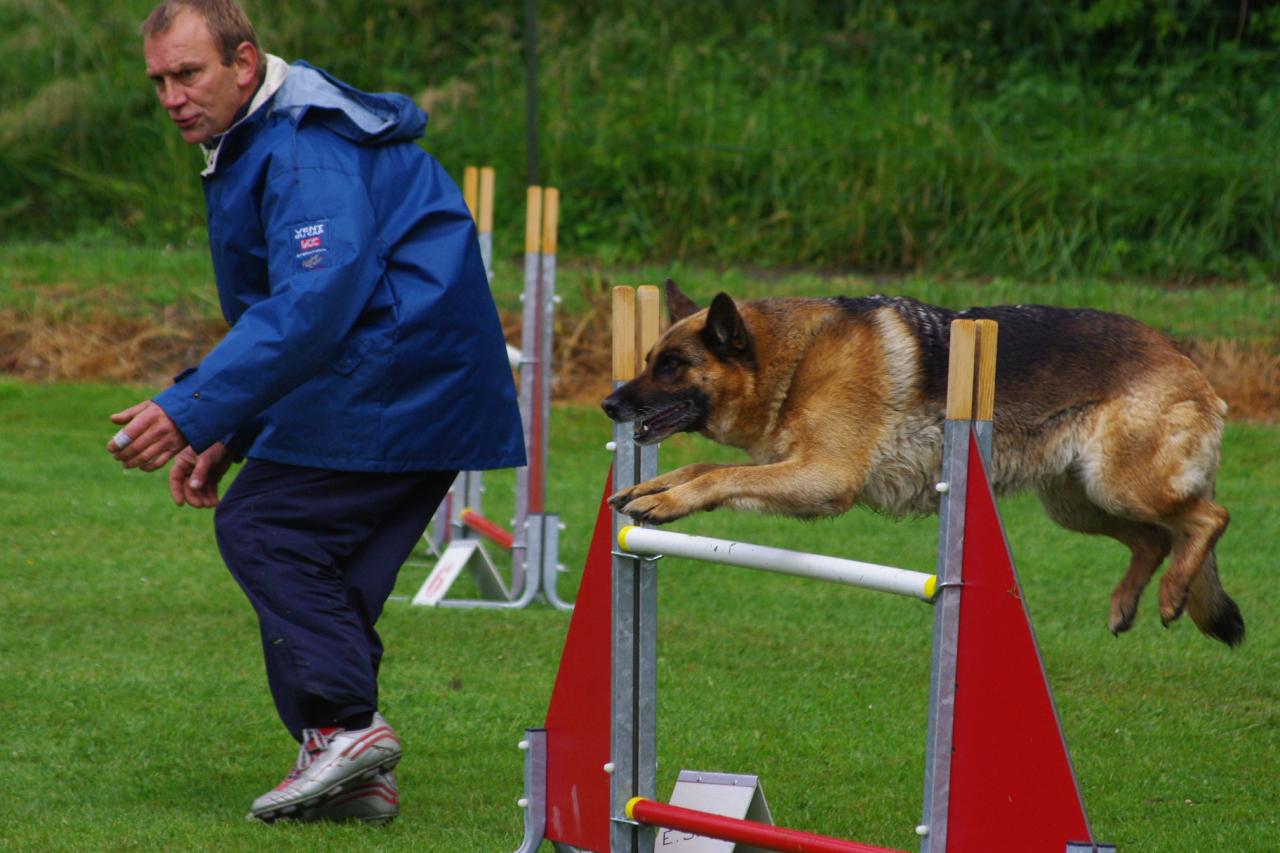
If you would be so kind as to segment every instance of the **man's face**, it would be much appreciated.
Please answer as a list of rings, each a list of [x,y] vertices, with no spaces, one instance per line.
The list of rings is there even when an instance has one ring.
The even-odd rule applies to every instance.
[[[226,66],[204,20],[198,13],[185,9],[175,17],[169,29],[143,41],[147,75],[155,85],[158,98],[188,144],[203,143],[228,129],[237,111],[252,95],[256,78],[258,55],[250,43],[242,43],[232,64]]]

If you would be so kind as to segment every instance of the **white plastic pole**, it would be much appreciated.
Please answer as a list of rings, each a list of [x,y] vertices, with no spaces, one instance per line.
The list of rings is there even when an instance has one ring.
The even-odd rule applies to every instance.
[[[936,591],[936,577],[930,574],[829,556],[794,551],[733,541],[632,526],[626,526],[619,531],[618,542],[622,551],[633,554],[674,556],[816,579],[917,598],[927,601],[934,599]]]

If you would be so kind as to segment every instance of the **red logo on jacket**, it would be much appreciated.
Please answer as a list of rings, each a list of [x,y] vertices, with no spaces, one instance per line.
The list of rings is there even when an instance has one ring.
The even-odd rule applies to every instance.
[[[328,220],[323,220],[291,227],[291,237],[295,247],[295,268],[308,271],[327,266]]]

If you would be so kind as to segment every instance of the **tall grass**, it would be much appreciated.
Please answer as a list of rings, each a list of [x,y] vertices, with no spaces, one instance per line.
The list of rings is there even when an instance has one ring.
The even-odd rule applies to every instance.
[[[1279,271],[1277,180],[1276,10],[1215,1],[973,4],[846,2],[713,3],[541,0],[539,11],[542,179],[564,191],[564,252],[608,262],[669,259],[723,263],[1015,275],[1034,278],[1147,276],[1183,280],[1272,277]],[[55,0],[0,4],[0,233],[26,239],[105,234],[150,243],[198,243],[204,238],[196,154],[184,146],[154,103],[143,75],[136,28],[151,0]],[[433,113],[425,144],[456,174],[466,163],[489,162],[499,168],[499,219],[518,229],[525,164],[521,3],[286,2],[250,4],[267,48],[290,58],[305,57],[366,89],[396,89],[417,96]]]

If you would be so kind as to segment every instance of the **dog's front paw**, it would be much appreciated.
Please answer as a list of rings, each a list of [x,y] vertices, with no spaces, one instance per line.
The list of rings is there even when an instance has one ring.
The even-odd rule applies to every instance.
[[[626,505],[640,497],[665,491],[667,487],[654,485],[654,481],[650,480],[617,492],[608,498],[609,505],[613,508],[622,511]]]
[[[667,492],[640,496],[624,504],[620,511],[639,523],[661,525],[688,515],[692,510],[683,506]]]

